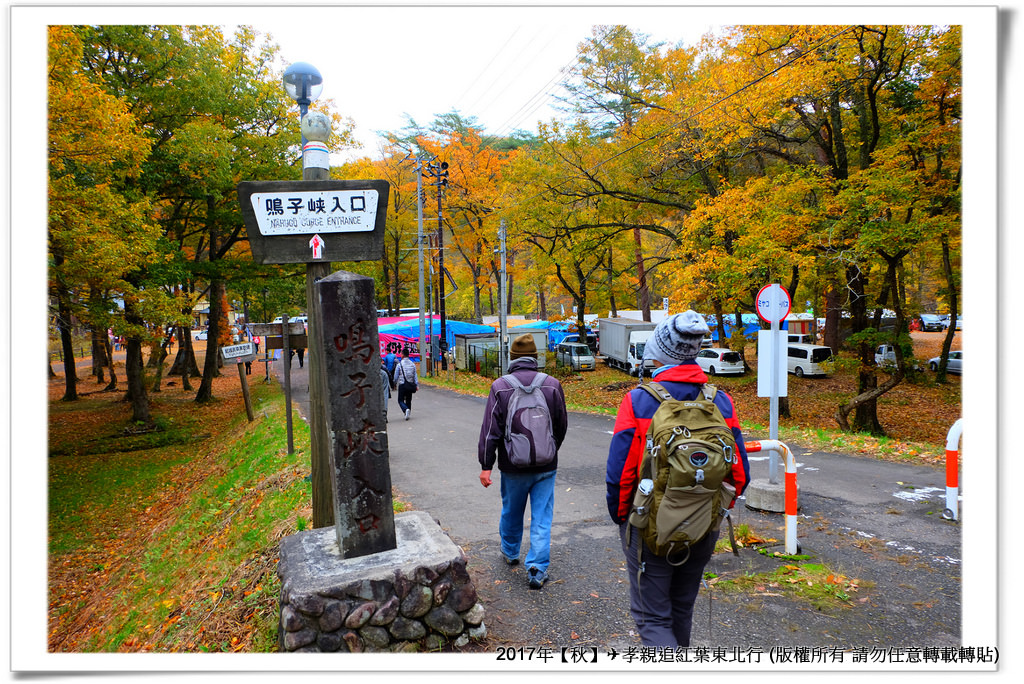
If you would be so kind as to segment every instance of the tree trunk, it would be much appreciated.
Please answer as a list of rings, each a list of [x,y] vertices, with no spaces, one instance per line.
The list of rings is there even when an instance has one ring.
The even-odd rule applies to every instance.
[[[142,343],[140,338],[134,334],[127,337],[126,342],[126,352],[127,398],[131,405],[132,411],[132,422],[148,425],[152,424],[149,403],[144,381],[144,371],[142,353]]]
[[[181,375],[187,379],[189,376],[194,377],[199,377],[200,373],[196,360],[189,328],[183,326],[178,327],[179,348],[171,367],[168,371],[168,375]]]
[[[202,380],[194,401],[201,403],[213,400],[212,387],[213,379],[219,375],[218,366],[220,328],[222,316],[222,301],[224,297],[224,284],[222,278],[216,272],[216,262],[218,258],[219,240],[218,226],[213,216],[213,197],[207,197],[207,214],[206,219],[209,236],[209,259],[213,273],[210,283],[209,294],[210,310],[206,352]]]
[[[105,381],[105,375],[104,371],[105,367],[109,365],[106,355],[106,341],[107,337],[106,332],[95,328],[91,331],[92,361],[92,374],[97,380],[97,384],[103,384]]]
[[[860,341],[857,348],[860,365],[858,376],[858,396],[865,398],[850,402],[850,406],[856,410],[853,427],[857,431],[864,431],[874,435],[885,435],[877,416],[876,390],[878,386],[874,360],[874,344],[870,341]],[[847,279],[851,294],[851,313],[854,333],[867,329],[867,277],[857,264],[847,267]]]
[[[221,302],[224,289],[224,284],[220,277],[215,276],[211,281],[209,290],[210,310],[206,352],[200,386],[195,399],[196,402],[203,403],[213,399],[212,388],[213,379],[219,376],[218,364],[221,311]]]
[[[152,424],[148,397],[144,379],[144,367],[142,349],[142,338],[138,330],[143,329],[144,322],[138,313],[135,302],[130,298],[126,298],[124,312],[125,320],[129,325],[132,332],[126,336],[125,348],[126,356],[126,374],[127,392],[126,399],[130,402],[132,409],[131,421],[147,425]]]
[[[613,255],[613,248],[609,245],[608,252],[607,285],[609,296],[609,306],[610,310],[609,317],[617,317],[617,307],[614,292],[614,278]]]
[[[720,346],[724,346],[725,344],[726,337],[724,321],[724,310],[720,299],[715,298],[713,301],[713,309],[715,313],[716,320],[716,324]]]
[[[646,271],[644,263],[641,238],[641,232],[639,227],[635,226],[633,230],[634,236],[634,241],[636,246],[635,255],[636,265],[638,277],[638,307],[642,312],[642,319],[647,322],[651,322],[650,301]]]
[[[66,388],[62,401],[73,401],[78,399],[77,388],[77,378],[70,320],[70,311],[66,301],[67,293],[62,291],[58,296],[58,328],[60,332],[64,361],[65,382]]]
[[[166,336],[153,355],[156,359],[155,365],[156,371],[151,391],[160,393],[164,367],[164,362],[168,354],[167,348],[171,339],[173,339],[173,332]]]
[[[840,338],[841,310],[839,300],[839,284],[833,281],[829,286],[825,295],[825,328],[823,336],[823,344],[831,349],[833,353],[838,354],[840,346]]]
[[[949,324],[942,345],[938,370],[935,380],[938,383],[946,383],[948,353],[950,352],[955,333],[958,303],[958,284],[952,266],[948,236],[943,234],[941,238],[943,261],[943,268],[948,290],[949,314],[950,312]]]
[[[105,336],[104,345],[108,362],[108,367],[110,379],[103,391],[115,391],[117,388],[117,377],[115,371],[113,349],[113,345],[109,337]]]

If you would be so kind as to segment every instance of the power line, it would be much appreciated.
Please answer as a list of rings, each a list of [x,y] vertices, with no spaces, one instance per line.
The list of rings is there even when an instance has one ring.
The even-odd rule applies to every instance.
[[[773,75],[790,66],[823,45],[838,38],[853,29],[848,27],[824,39],[810,49],[799,54],[787,62],[756,78],[701,109],[686,116],[677,123],[666,127],[651,135],[599,162],[584,171],[589,174],[595,172],[606,164],[623,155],[661,137],[667,133],[683,125],[713,108],[736,96]],[[510,206],[495,208],[490,216],[498,216],[516,207],[541,197],[546,191],[541,191]],[[560,183],[548,187],[549,190],[563,186],[572,180],[567,178]]]

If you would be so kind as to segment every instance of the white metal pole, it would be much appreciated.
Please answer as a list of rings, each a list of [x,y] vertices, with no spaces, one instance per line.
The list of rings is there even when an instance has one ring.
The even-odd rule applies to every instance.
[[[779,402],[779,387],[778,374],[780,370],[779,365],[780,333],[779,322],[775,314],[778,308],[778,287],[773,287],[769,289],[771,300],[771,309],[772,313],[770,333],[771,343],[770,347],[772,352],[770,366],[771,370],[770,411],[770,422],[769,439],[778,441]],[[774,450],[769,453],[769,484],[778,484],[778,458]]]
[[[962,432],[962,419],[957,419],[947,434],[947,441],[945,449],[946,461],[946,507],[943,513],[943,518],[956,521],[959,517],[959,491],[958,474],[960,443]]]

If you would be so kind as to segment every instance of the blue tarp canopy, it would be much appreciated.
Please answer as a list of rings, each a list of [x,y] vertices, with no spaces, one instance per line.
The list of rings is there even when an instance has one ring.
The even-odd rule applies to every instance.
[[[487,332],[497,334],[492,326],[476,324],[452,320],[445,320],[445,330],[449,348],[454,347],[454,335],[459,334]],[[379,332],[384,333],[418,339],[419,335],[419,317],[411,317],[406,321],[390,323],[379,326]],[[434,338],[440,334],[440,316],[434,316],[432,325],[429,316],[424,320],[424,334],[429,335],[432,331]]]
[[[761,322],[759,316],[755,313],[740,314],[743,328],[743,334],[747,337],[756,337],[757,333],[761,328]],[[729,337],[735,327],[735,314],[725,314],[722,318],[724,325],[726,337]],[[717,342],[719,338],[718,334],[717,319],[715,315],[712,314],[705,317],[711,332],[712,339]],[[785,322],[780,328],[785,328]]]
[[[575,329],[577,324],[575,320],[572,321],[530,321],[514,326],[510,330],[519,327],[539,329],[547,329],[548,333],[548,347],[551,351],[570,334],[576,334]],[[594,335],[594,331],[590,328],[586,328],[586,335]]]

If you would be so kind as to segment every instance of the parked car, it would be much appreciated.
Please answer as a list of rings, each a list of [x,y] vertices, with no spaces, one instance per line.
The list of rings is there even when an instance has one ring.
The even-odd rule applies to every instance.
[[[739,353],[723,348],[712,347],[700,350],[696,358],[698,364],[708,375],[744,374],[744,363]]]
[[[896,357],[893,345],[879,345],[875,351],[874,357],[876,365],[882,367],[894,367],[896,364]]]
[[[788,343],[793,344],[813,344],[812,336],[808,334],[788,334]]]
[[[941,332],[948,324],[944,324],[941,316],[934,314],[920,314],[920,330],[927,332]]]
[[[946,369],[948,373],[962,374],[962,350],[955,351],[950,351],[947,358],[947,365]],[[942,357],[935,357],[929,360],[929,368],[933,371],[937,371]]]
[[[200,330],[198,331],[194,331],[194,340],[207,340],[208,334],[208,330]]]
[[[897,364],[895,350],[893,345],[886,344],[880,345],[876,348],[874,357],[876,365],[883,368],[894,369]],[[918,364],[914,361],[907,360],[910,368],[919,368]]]
[[[811,376],[826,376],[834,370],[833,353],[831,347],[809,344],[789,344],[787,352],[787,371],[798,377]]]
[[[580,342],[561,342],[555,347],[556,364],[560,366],[569,366],[574,370],[578,371],[589,370],[594,370],[596,365],[596,360],[588,345]]]

